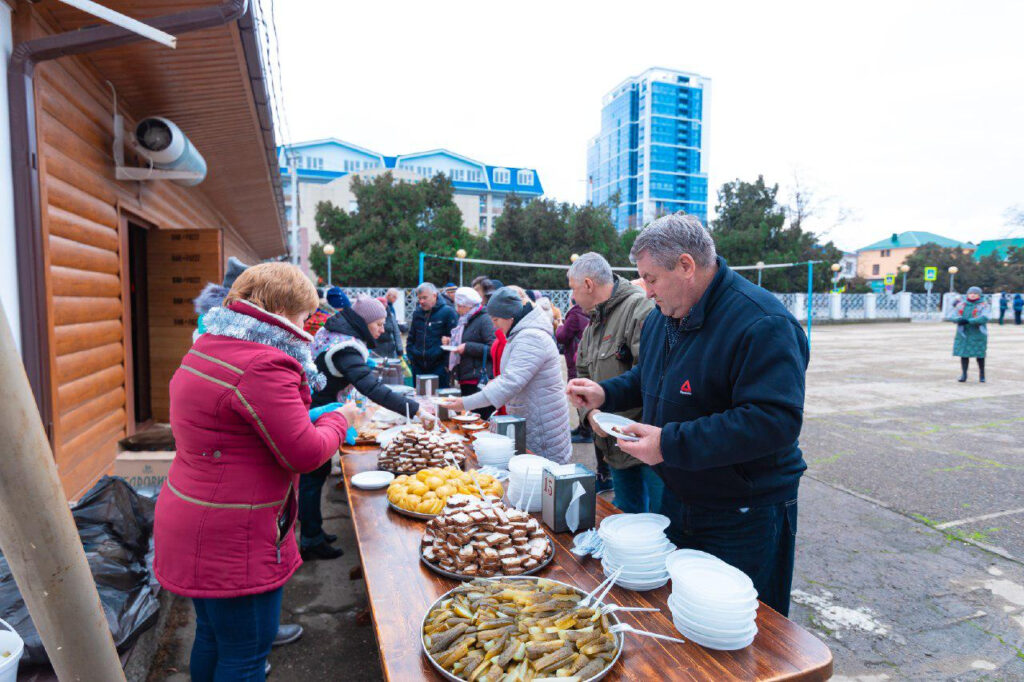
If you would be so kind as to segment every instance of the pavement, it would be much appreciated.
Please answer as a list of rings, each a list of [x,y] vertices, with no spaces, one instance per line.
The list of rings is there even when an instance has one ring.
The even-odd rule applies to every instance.
[[[791,618],[827,642],[835,658],[836,680],[867,682],[906,680],[1024,680],[1024,448],[1024,328],[990,326],[988,383],[979,385],[973,363],[969,383],[958,384],[959,362],[950,355],[954,326],[933,322],[814,327],[802,445],[809,467],[801,486],[799,530]],[[283,621],[301,623],[307,632],[299,642],[273,651],[271,680],[345,679],[354,681],[383,680],[362,580],[349,574],[358,564],[358,552],[342,490],[325,486],[326,529],[340,536],[338,543],[347,553],[340,560],[307,562],[285,588]],[[185,681],[192,626],[190,605],[177,602],[148,680]],[[575,445],[573,458],[593,467],[592,446]]]

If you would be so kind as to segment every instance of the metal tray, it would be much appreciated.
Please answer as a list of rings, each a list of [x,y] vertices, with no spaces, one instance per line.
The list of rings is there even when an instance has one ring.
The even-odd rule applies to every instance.
[[[434,669],[446,680],[453,682],[464,682],[463,680],[444,669],[429,653],[423,640],[423,631],[426,625],[426,621],[432,611],[457,588],[453,588],[440,597],[427,608],[419,629],[421,649]],[[609,664],[602,672],[583,681],[584,682],[596,682],[604,678],[616,665],[621,657],[625,640],[624,633],[615,633],[615,637],[618,646],[616,655]],[[496,577],[493,579],[508,580],[538,580],[542,578],[532,576],[521,575]],[[542,579],[569,587],[582,595],[588,594],[579,588],[560,581],[544,578]],[[609,619],[614,625],[621,622],[615,612],[608,614]]]
[[[482,577],[461,574],[450,572],[431,562],[426,559],[423,554],[423,548],[421,544],[419,556],[422,563],[428,567],[431,571],[448,578],[462,581],[466,581]],[[532,576],[550,564],[554,557],[554,543],[548,539],[551,544],[551,551],[547,557],[537,566],[529,570],[515,576],[506,576],[502,575],[494,576],[490,576],[483,579],[496,578],[502,578],[525,577]]]
[[[400,514],[413,518],[423,520],[428,520],[434,518],[436,514],[425,514],[403,509],[395,505],[389,500],[388,501],[389,507],[394,511]]]

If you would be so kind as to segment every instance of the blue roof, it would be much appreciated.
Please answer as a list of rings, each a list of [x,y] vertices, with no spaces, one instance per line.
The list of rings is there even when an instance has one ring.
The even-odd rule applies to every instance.
[[[1019,249],[1024,249],[1024,238],[1007,238],[1009,239],[984,240],[979,243],[973,255],[975,260],[978,260],[992,254],[996,254],[1000,260],[1006,260],[1009,249],[1015,247]]]
[[[958,247],[968,249],[975,248],[972,244],[944,237],[934,233],[923,231],[906,231],[898,234],[894,233],[891,237],[858,249],[858,253],[868,251],[897,248],[916,248],[930,243],[945,248],[953,248]]]
[[[326,138],[312,141],[294,143],[278,147],[278,154],[285,148],[301,149],[328,144],[340,146],[382,159],[386,168],[395,169],[400,161],[434,155],[443,155],[467,163],[478,166],[486,172],[487,182],[451,181],[455,188],[468,191],[512,193],[541,196],[544,191],[536,169],[507,166],[487,165],[443,148],[439,149],[394,156],[386,156],[374,151],[334,138]],[[348,174],[347,172],[298,168],[299,178],[317,181],[330,181]],[[504,169],[509,171],[509,183],[495,183],[494,178],[495,169]],[[519,184],[517,175],[520,170],[531,171],[533,182],[529,184]],[[289,168],[281,167],[282,176],[289,176]]]

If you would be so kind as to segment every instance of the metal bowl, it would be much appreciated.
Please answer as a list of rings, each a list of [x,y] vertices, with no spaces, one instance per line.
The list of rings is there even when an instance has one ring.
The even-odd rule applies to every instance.
[[[432,563],[423,556],[423,548],[421,545],[420,554],[421,562],[425,564],[431,571],[448,578],[462,581],[466,581],[483,577],[460,574],[443,569],[438,565]],[[496,578],[528,577],[536,574],[550,564],[554,557],[554,544],[552,541],[552,549],[547,558],[535,567],[516,576],[494,576],[486,577],[483,579]]]
[[[428,651],[423,638],[423,631],[426,625],[426,621],[432,611],[457,588],[453,588],[440,597],[427,608],[420,626],[420,642],[422,651],[434,669],[446,680],[453,682],[465,682],[460,678],[454,675],[437,663]],[[598,674],[581,682],[596,682],[604,678],[615,666],[621,657],[625,640],[623,633],[615,633],[617,645],[617,651],[615,656],[606,668]],[[505,576],[492,578],[503,580],[537,580],[542,579],[535,576],[519,575],[521,576]],[[548,581],[569,587],[582,595],[588,594],[579,588],[560,581],[543,578]],[[615,612],[608,614],[609,619],[614,625],[621,622]]]

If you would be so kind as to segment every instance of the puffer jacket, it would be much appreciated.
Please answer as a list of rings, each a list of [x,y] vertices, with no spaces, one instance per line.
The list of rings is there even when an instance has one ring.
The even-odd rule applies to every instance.
[[[610,298],[597,306],[590,313],[588,326],[584,329],[578,351],[576,369],[579,377],[601,382],[618,376],[630,370],[639,360],[640,339],[644,321],[655,306],[652,299],[647,298],[644,291],[616,274],[614,287]],[[628,468],[643,463],[618,449],[615,439],[607,438],[606,442],[605,459],[611,467],[618,469]],[[635,408],[617,413],[634,421],[641,416],[641,408]],[[581,420],[586,419],[589,410],[580,410]]]
[[[308,412],[310,404],[309,376],[319,383],[309,352],[310,336],[284,319],[251,304],[239,302],[206,313],[207,332],[198,338],[170,382],[170,419],[177,450],[154,513],[155,573],[160,583],[173,593],[193,598],[228,598],[271,591],[283,585],[301,564],[292,527],[296,518],[298,473],[314,470],[328,460],[343,440],[349,424],[339,412],[328,413],[312,425]]]
[[[478,392],[462,399],[467,410],[474,410],[488,405],[497,406],[505,405],[509,414],[526,418],[526,447],[536,454],[559,463],[567,463],[572,453],[568,406],[558,350],[551,329],[550,316],[541,308],[534,308],[511,328],[500,362],[501,374]]]
[[[561,346],[566,362],[568,378],[572,379],[578,377],[577,366],[577,353],[582,335],[590,320],[580,305],[574,303],[567,312],[563,324],[556,329],[556,339]]]
[[[394,306],[388,302],[386,297],[379,297],[377,300],[381,302],[385,307],[386,311],[385,326],[385,330],[381,337],[376,340],[376,352],[383,357],[388,358],[394,358],[401,357],[404,353],[402,342],[400,324],[399,324]]]
[[[313,406],[318,407],[339,400],[339,394],[344,394],[351,386],[375,403],[399,414],[405,414],[407,406],[410,416],[415,415],[419,408],[419,404],[390,389],[367,363],[370,348],[374,348],[375,344],[365,321],[350,308],[341,311],[330,318],[316,335],[313,345],[316,366],[327,378],[325,389],[313,393]]]
[[[454,369],[454,374],[459,383],[477,383],[484,368],[485,357],[489,360],[491,346],[495,339],[495,331],[493,323],[485,308],[480,308],[467,322],[462,335],[461,343],[465,344],[465,349]]]

